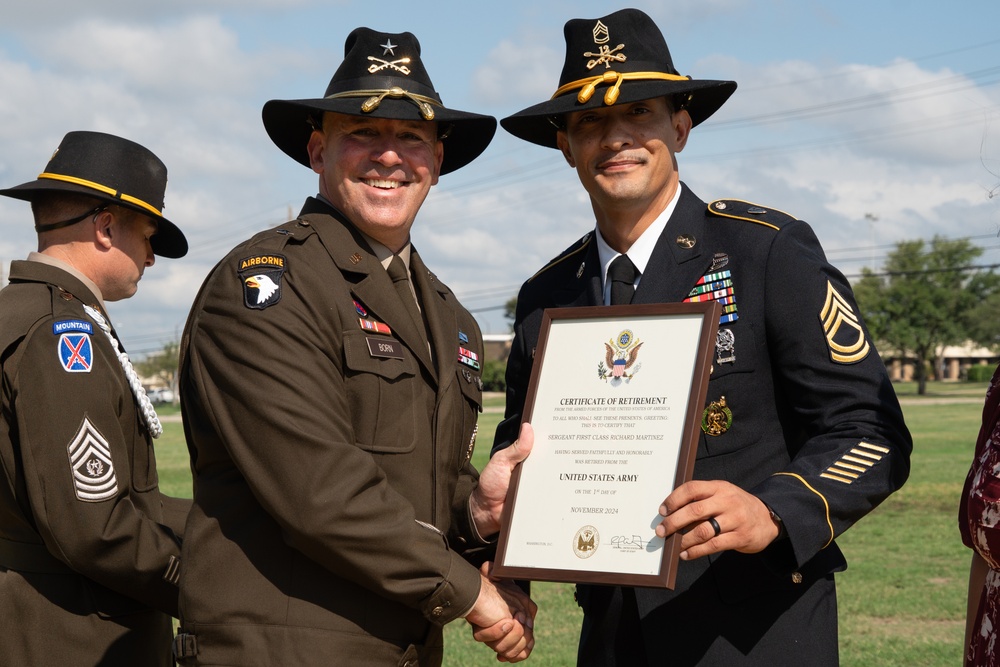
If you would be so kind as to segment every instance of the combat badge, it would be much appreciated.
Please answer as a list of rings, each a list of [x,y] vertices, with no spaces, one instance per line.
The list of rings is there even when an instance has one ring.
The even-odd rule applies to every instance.
[[[726,405],[725,396],[721,396],[719,401],[713,401],[706,408],[703,413],[702,424],[702,429],[707,435],[714,436],[722,435],[728,431],[732,424],[732,412]]]
[[[244,299],[245,307],[253,309],[264,309],[279,302],[281,297],[281,280],[287,266],[285,257],[278,255],[264,255],[245,258],[239,262],[238,274],[243,284]]]
[[[830,281],[828,281],[826,299],[819,316],[828,346],[831,360],[837,363],[850,364],[859,362],[866,358],[870,351],[870,347],[858,317],[849,303],[839,294]]]
[[[638,352],[643,343],[636,338],[631,330],[626,329],[619,333],[617,339],[605,343],[605,359],[598,364],[598,376],[600,380],[609,381],[612,386],[618,386],[622,381],[629,382],[639,371],[642,365],[636,363]]]
[[[60,362],[66,372],[77,373],[88,373],[92,370],[93,358],[93,348],[90,336],[93,330],[92,325],[87,322],[73,320],[53,323],[53,334],[60,334],[57,350]]]
[[[107,441],[88,419],[84,418],[80,428],[68,446],[69,461],[75,492],[78,499],[85,502],[100,502],[113,498],[118,492],[117,478],[114,470],[110,447]]]

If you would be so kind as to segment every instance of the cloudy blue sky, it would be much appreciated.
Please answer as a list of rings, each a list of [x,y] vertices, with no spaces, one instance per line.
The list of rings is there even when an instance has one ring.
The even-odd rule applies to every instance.
[[[597,18],[627,5],[587,0],[511,0],[494,3],[442,0],[421,3],[291,0],[174,0],[166,4],[127,0],[7,0],[0,30],[0,187],[33,180],[67,130],[88,129],[119,134],[144,144],[165,160],[170,174],[165,213],[186,232],[193,250],[183,260],[161,260],[147,272],[136,298],[109,306],[117,326],[133,355],[151,351],[179,336],[191,302],[206,272],[230,247],[252,233],[285,221],[316,188],[316,176],[271,145],[259,118],[264,101],[321,96],[343,53],[344,39],[357,26],[418,35],[426,65],[446,105],[502,117],[552,95],[563,59],[562,26],[568,18]],[[880,263],[896,241],[915,238],[969,237],[985,249],[981,263],[1000,263],[1000,4],[993,0],[960,0],[946,4],[924,0],[652,0],[632,2],[658,21],[680,72],[697,78],[736,79],[740,88],[723,109],[696,130],[680,159],[681,178],[702,198],[738,197],[787,211],[812,223],[832,260],[850,276]],[[556,152],[525,144],[500,130],[487,152],[468,167],[440,179],[417,219],[412,239],[430,266],[475,313],[487,334],[507,330],[500,307],[537,268],[594,225],[589,204],[574,175]],[[23,202],[0,197],[0,263],[5,277],[9,263],[35,249],[29,209]]]

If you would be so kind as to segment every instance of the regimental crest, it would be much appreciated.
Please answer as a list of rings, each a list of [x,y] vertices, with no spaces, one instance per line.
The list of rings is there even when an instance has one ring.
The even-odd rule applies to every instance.
[[[587,525],[578,530],[574,536],[573,541],[573,549],[575,554],[578,558],[585,559],[594,555],[600,544],[600,536],[595,526]]]
[[[599,47],[597,52],[586,51],[583,55],[587,58],[592,58],[587,63],[586,67],[589,70],[593,69],[599,65],[603,64],[606,69],[610,69],[612,62],[624,62],[628,59],[625,54],[620,52],[625,46],[624,44],[619,44],[613,49],[609,48],[608,43],[610,39],[609,29],[601,21],[597,21],[593,29],[593,35],[595,44]]]
[[[819,315],[828,346],[831,360],[837,363],[850,364],[859,362],[866,358],[871,348],[858,317],[849,303],[839,293],[828,280],[826,301]]]
[[[733,417],[732,413],[726,402],[725,396],[721,396],[719,400],[710,402],[703,412],[702,421],[702,429],[708,436],[718,436],[727,432],[732,425]]]
[[[619,333],[618,337],[604,344],[605,348],[605,359],[598,364],[598,373],[599,379],[609,383],[613,386],[617,386],[624,382],[628,383],[640,370],[641,364],[636,362],[639,349],[644,343],[636,338],[631,330],[626,329]]]
[[[84,418],[80,428],[67,447],[70,469],[77,499],[84,502],[101,502],[115,497],[119,491],[110,448],[107,440],[88,419]]]
[[[93,348],[90,335],[86,333],[64,333],[59,336],[58,349],[59,361],[66,372],[75,373],[90,373],[93,363]]]
[[[238,274],[243,285],[244,303],[247,308],[262,310],[279,302],[281,297],[281,281],[287,266],[286,258],[279,255],[267,255],[244,258],[239,264]]]

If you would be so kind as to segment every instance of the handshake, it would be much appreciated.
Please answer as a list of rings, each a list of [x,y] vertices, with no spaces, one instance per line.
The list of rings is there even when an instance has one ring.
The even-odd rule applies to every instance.
[[[473,629],[473,637],[495,651],[500,662],[520,662],[529,656],[534,646],[533,627],[537,607],[524,592],[513,583],[494,580],[491,575],[491,563],[484,563],[481,569],[481,589],[475,604],[465,617]],[[523,424],[518,440],[509,447],[497,453],[483,469],[478,486],[470,498],[470,506],[477,528],[482,536],[499,533],[502,510],[513,469],[530,454],[533,443],[533,433],[529,424]]]
[[[466,617],[473,629],[473,638],[485,644],[495,651],[500,662],[520,662],[529,656],[534,646],[533,627],[537,606],[523,591],[511,582],[494,581],[490,576],[491,563],[486,563],[481,567],[482,587],[475,605]]]

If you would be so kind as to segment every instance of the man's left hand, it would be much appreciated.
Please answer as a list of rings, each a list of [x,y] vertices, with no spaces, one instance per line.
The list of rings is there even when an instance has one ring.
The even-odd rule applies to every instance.
[[[509,484],[514,468],[529,455],[533,445],[533,432],[530,425],[526,423],[521,426],[518,439],[510,446],[496,453],[484,468],[480,476],[478,485],[470,498],[470,505],[477,530],[481,536],[488,537],[499,532],[501,516]]]
[[[734,550],[745,553],[759,553],[778,537],[779,529],[765,504],[755,496],[728,482],[722,481],[690,481],[675,489],[665,500],[659,511],[660,515],[665,517],[656,530],[657,536],[666,537],[681,532],[681,560],[689,560],[727,550]]]

